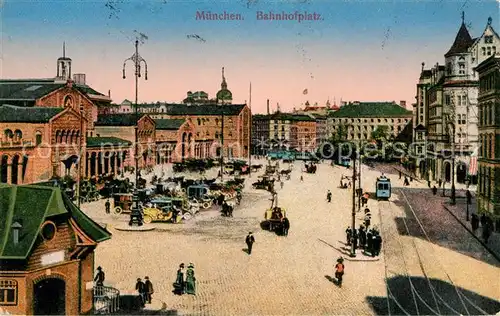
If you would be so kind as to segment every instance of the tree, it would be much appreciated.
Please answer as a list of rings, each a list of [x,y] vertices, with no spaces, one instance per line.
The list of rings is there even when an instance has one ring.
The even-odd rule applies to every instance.
[[[385,125],[381,125],[383,126],[378,126],[371,134],[372,141],[373,140],[375,140],[379,146],[384,142],[388,140],[390,136],[389,135],[389,127]]]

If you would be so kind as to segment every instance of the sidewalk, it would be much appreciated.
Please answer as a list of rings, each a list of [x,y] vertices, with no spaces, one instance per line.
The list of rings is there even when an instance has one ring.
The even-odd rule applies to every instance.
[[[455,205],[451,205],[448,199],[442,203],[445,210],[451,213],[467,230],[471,234],[500,262],[500,233],[496,232],[492,232],[487,245],[485,244],[482,236],[482,229],[481,225],[475,232],[472,231],[471,222],[466,220],[466,209],[467,207],[465,198],[461,198],[457,196],[456,203]],[[477,204],[475,203],[475,199],[473,199],[472,203],[469,207],[469,217],[477,211]]]

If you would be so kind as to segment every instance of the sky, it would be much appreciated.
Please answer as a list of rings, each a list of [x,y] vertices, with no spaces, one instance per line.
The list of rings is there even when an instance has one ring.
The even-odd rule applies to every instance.
[[[428,67],[444,61],[444,55],[451,46],[461,23],[461,12],[465,10],[465,22],[473,38],[481,36],[489,17],[493,17],[493,28],[500,32],[499,3],[493,0],[379,1],[298,0],[278,1],[250,0],[201,1],[177,0],[111,0],[46,0],[37,2],[25,0],[0,0],[0,78],[5,79],[32,78],[47,78],[56,76],[56,59],[62,55],[62,43],[66,42],[66,56],[72,58],[72,73],[86,73],[87,84],[106,95],[109,89],[114,103],[121,103],[124,99],[135,100],[134,67],[129,61],[126,66],[126,80],[122,78],[123,61],[133,55],[135,37],[145,34],[138,51],[148,64],[148,80],[140,77],[138,102],[181,102],[189,91],[206,91],[212,98],[220,88],[222,66],[235,103],[249,103],[251,82],[251,105],[253,113],[264,113],[269,98],[272,111],[279,105],[282,111],[298,108],[307,101],[323,105],[329,100],[338,104],[342,101],[405,101],[409,104],[415,101],[416,85],[423,61]],[[317,13],[321,19],[312,21],[296,21],[258,20],[259,13]],[[196,13],[203,12],[240,14],[243,20],[196,20]]]

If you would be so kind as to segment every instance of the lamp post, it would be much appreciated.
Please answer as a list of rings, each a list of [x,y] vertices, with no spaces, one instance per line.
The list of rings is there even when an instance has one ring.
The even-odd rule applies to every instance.
[[[135,53],[129,58],[124,61],[123,68],[123,79],[127,78],[125,77],[125,69],[127,61],[132,61],[134,65],[135,69],[135,111],[134,109],[135,117],[135,175],[135,188],[133,194],[133,200],[134,204],[130,217],[129,225],[131,226],[135,224],[142,227],[142,216],[139,205],[138,189],[139,173],[140,175],[139,166],[139,157],[138,134],[138,121],[139,117],[138,112],[138,80],[141,76],[141,63],[144,62],[145,72],[145,80],[147,80],[147,64],[145,60],[140,56],[138,50],[139,40],[136,39],[135,44]]]
[[[352,232],[351,250],[350,257],[356,257],[355,247],[354,242],[354,236],[356,221],[355,223],[356,217],[355,219],[356,213],[356,166],[357,152],[355,152],[352,160],[353,162],[353,174],[352,179],[353,183],[352,188],[353,188],[352,197],[352,230],[353,234]]]
[[[451,141],[452,139],[451,146],[452,163],[451,178],[452,183],[451,186],[451,205],[455,205],[456,203],[455,179],[455,124],[452,122],[447,123],[452,127],[452,136]]]
[[[81,175],[82,165],[83,145],[83,141],[84,137],[83,132],[83,105],[80,105],[80,127],[79,148],[79,158],[78,165],[77,186],[77,204],[78,208],[80,208],[81,198]]]
[[[220,137],[221,137],[220,163],[221,169],[220,168],[221,179],[221,183],[223,182],[224,166],[224,98],[222,98],[221,101],[221,133]]]
[[[469,205],[472,204],[472,196],[470,192],[468,186],[469,186],[469,182],[468,178],[465,182],[466,186],[467,186],[466,195],[466,221],[468,221],[470,220],[469,211]]]

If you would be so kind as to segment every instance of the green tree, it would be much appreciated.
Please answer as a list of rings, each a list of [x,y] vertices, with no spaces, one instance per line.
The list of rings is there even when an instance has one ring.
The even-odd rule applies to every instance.
[[[388,140],[390,136],[389,133],[389,127],[385,125],[381,125],[383,126],[378,126],[371,134],[372,141],[373,140],[375,140],[379,146],[384,142]]]

